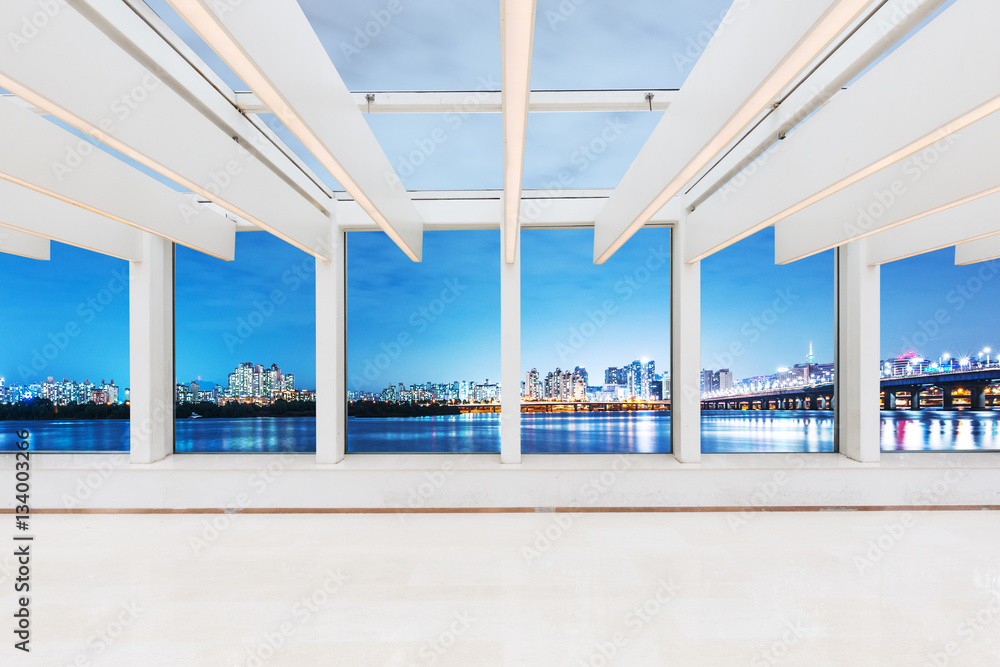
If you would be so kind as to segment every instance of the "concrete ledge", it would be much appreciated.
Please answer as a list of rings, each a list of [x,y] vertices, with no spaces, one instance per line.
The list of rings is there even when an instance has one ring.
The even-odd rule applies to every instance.
[[[972,453],[885,453],[880,463],[859,463],[837,454],[773,454],[705,455],[699,464],[682,464],[665,455],[525,455],[521,464],[503,466],[495,455],[351,455],[339,464],[317,465],[311,455],[176,455],[152,464],[130,464],[127,454],[32,454],[31,507],[37,510],[219,510],[252,511],[279,510],[480,510],[578,508],[582,510],[738,508],[752,509],[948,507],[979,508],[1000,506],[1000,454]],[[0,488],[8,489],[0,508],[14,508],[14,455],[0,456]]]

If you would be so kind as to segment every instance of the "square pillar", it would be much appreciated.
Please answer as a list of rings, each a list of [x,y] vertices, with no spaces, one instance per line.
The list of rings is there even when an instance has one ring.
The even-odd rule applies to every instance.
[[[500,431],[500,463],[520,464],[521,460],[521,401],[520,390],[521,372],[521,302],[520,229],[516,232],[518,236],[514,263],[506,263],[504,255],[504,232],[501,228],[500,258],[501,324],[501,396]]]
[[[132,463],[148,464],[165,458],[174,452],[174,405],[175,401],[174,352],[174,244],[154,234],[142,233],[142,261],[129,263],[130,381],[130,458]]]
[[[346,424],[346,240],[344,231],[334,230],[330,247],[331,261],[316,258],[316,463],[339,463],[345,457],[347,432]]]
[[[687,211],[682,209],[681,218],[672,231],[671,270],[671,439],[673,456],[681,463],[698,463],[701,459],[701,331],[701,303],[700,262],[686,264],[683,259],[687,233]]]
[[[863,462],[878,462],[880,458],[880,267],[867,265],[868,239],[861,239],[837,248],[837,253],[836,384],[836,412],[835,416],[839,451],[848,458]]]

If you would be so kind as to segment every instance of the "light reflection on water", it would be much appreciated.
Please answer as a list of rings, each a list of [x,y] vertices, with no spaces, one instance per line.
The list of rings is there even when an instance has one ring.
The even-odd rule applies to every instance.
[[[664,412],[624,412],[620,413],[527,413],[522,415],[522,446],[524,453],[666,453],[670,451],[670,415]],[[833,452],[833,413],[822,411],[711,411],[702,415],[702,447],[706,453],[770,452]],[[463,415],[399,419],[348,419],[349,452],[499,452],[499,414],[467,414]],[[176,421],[177,452],[307,453],[315,451],[315,418],[252,418],[181,420]],[[883,451],[1000,450],[1000,411],[980,412],[882,412],[881,434]],[[128,420],[97,420],[93,421],[13,421],[0,423],[0,451],[14,450],[15,430],[30,430],[33,450],[40,451],[128,451]]]
[[[882,413],[881,440],[883,451],[987,450],[1000,450],[1000,412],[966,412],[896,411]]]
[[[711,411],[702,414],[702,452],[709,453],[777,452],[834,452],[834,413],[827,411]]]

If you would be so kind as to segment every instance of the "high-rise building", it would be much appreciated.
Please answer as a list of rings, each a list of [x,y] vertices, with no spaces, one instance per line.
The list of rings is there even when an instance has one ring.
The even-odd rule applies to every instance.
[[[545,397],[541,379],[539,373],[536,368],[533,368],[526,373],[525,380],[524,397],[528,400],[538,400]]]
[[[734,389],[734,380],[732,372],[728,369],[720,369],[717,374],[718,380],[717,382],[718,386],[718,390],[723,391]]]
[[[641,400],[650,400],[651,394],[651,386],[655,376],[655,361],[645,361],[635,360],[627,368],[627,382],[628,392],[631,397]]]
[[[710,369],[702,369],[701,388],[703,393],[710,393],[718,390],[716,382],[716,375],[714,371]]]
[[[283,389],[282,382],[282,375],[280,369],[273,362],[270,367],[262,371],[262,395],[269,396],[274,392],[279,392]]]
[[[605,372],[605,385],[628,385],[627,374],[628,376],[628,367],[609,367]]]

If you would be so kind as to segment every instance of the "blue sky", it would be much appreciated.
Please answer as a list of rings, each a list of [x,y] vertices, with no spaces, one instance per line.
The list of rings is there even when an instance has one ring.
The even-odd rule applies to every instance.
[[[175,307],[176,331],[176,371],[179,381],[186,382],[199,378],[226,385],[228,373],[240,362],[260,363],[266,366],[276,363],[282,370],[296,374],[296,384],[306,388],[315,388],[315,301],[314,258],[265,232],[242,232],[237,234],[237,261],[227,262],[181,247],[177,248]]]
[[[114,379],[120,386],[127,386],[129,333],[128,312],[128,262],[53,242],[50,261],[41,261],[0,253],[0,376],[9,384],[41,381],[50,376],[95,382]]]
[[[380,233],[354,234],[349,244],[349,367],[355,378],[400,332],[414,333],[411,345],[366,388],[388,381],[418,382],[498,377],[499,233],[444,234],[429,232],[423,264],[413,265]],[[522,367],[542,370],[584,364],[594,372],[647,355],[666,371],[669,352],[669,272],[660,268],[627,301],[615,286],[644,264],[667,231],[651,229],[638,234],[605,267],[593,267],[591,230],[529,231],[523,237]],[[177,298],[177,378],[225,382],[228,371],[241,360],[277,365],[297,374],[299,387],[314,387],[314,288],[305,254],[260,232],[239,234],[236,261],[228,264],[179,247]],[[401,0],[403,10],[386,21],[384,0],[332,4],[323,0],[301,0],[304,9],[349,88],[356,90],[485,90],[499,87],[499,20],[496,0],[442,4]],[[766,230],[703,262],[703,365],[714,368],[730,366],[739,377],[765,373],[805,360],[810,339],[818,362],[833,359],[833,261],[831,252],[781,268],[773,265],[773,231]],[[109,282],[128,266],[123,262],[54,243],[51,263],[0,255],[0,376],[18,381],[21,364],[36,377],[105,378],[127,384],[128,300],[118,293],[91,318],[86,299],[106,296]],[[683,0],[610,3],[539,0],[532,74],[532,88],[679,88],[728,0]],[[882,356],[898,355],[920,342],[916,351],[927,356],[973,354],[987,344],[995,348],[1000,281],[988,280],[969,300],[960,294],[980,267],[955,267],[950,249],[883,267]],[[375,135],[409,189],[502,188],[501,125],[497,114],[372,114],[368,119]],[[528,125],[524,188],[545,188],[563,171],[574,188],[614,188],[662,115],[658,112],[533,114]],[[247,89],[160,0],[149,2],[234,89]],[[414,310],[439,298],[446,281],[458,279],[468,288],[417,336],[409,320]],[[607,299],[616,300],[617,311],[578,347],[574,334]],[[338,185],[273,117],[271,127],[333,187]],[[595,159],[583,159],[580,148],[612,126],[616,138]],[[245,337],[240,322],[267,308],[277,289],[284,301]],[[63,341],[60,332],[75,322],[80,330],[35,372],[31,359]],[[419,146],[439,128],[447,139],[422,152]],[[360,49],[354,39],[366,27],[376,33]],[[381,17],[384,24],[372,30],[369,23]]]
[[[832,250],[783,267],[774,265],[774,229],[768,228],[702,261],[702,363],[705,368],[730,368],[738,378],[774,373],[777,368],[806,362],[811,340],[816,362],[832,362],[834,357],[835,298],[834,291],[834,259]]]
[[[350,234],[348,245],[349,376],[353,388],[377,388],[387,383],[497,378],[499,373],[499,232],[427,232],[424,263],[412,263],[380,232]],[[641,271],[667,244],[668,229],[645,229],[602,267],[591,264],[592,230],[526,230],[522,239],[522,369],[586,366],[595,377],[606,367],[648,356],[666,371],[669,357],[669,273],[664,267]],[[314,387],[315,345],[313,262],[304,253],[264,233],[240,233],[237,240],[238,260],[229,263],[177,248],[177,377],[225,383],[228,370],[241,361],[275,364],[296,374],[301,387]],[[9,325],[0,330],[0,375],[9,382],[55,377],[113,379],[126,386],[128,378],[128,305],[123,288],[128,263],[54,243],[49,263],[0,254],[0,317]],[[766,230],[703,262],[703,366],[732,368],[738,377],[769,373],[779,367],[804,362],[811,339],[817,361],[833,360],[833,260],[830,252],[786,266],[773,265],[773,232]],[[996,304],[1000,302],[1000,273],[983,266],[955,267],[950,249],[886,265],[882,269],[882,357],[891,357],[912,349],[927,357],[974,355],[984,347],[999,348]],[[365,379],[366,363],[395,348],[401,334],[410,335],[388,367]],[[453,286],[458,296],[441,311],[435,301]],[[785,313],[771,312],[777,300]]]
[[[935,360],[946,353],[954,357],[974,356],[984,348],[991,347],[995,354],[1000,347],[1000,260],[968,266],[954,266],[954,250],[945,249],[921,256],[884,265],[881,274],[882,319],[881,346],[883,358],[900,355],[912,350],[921,356]]]

